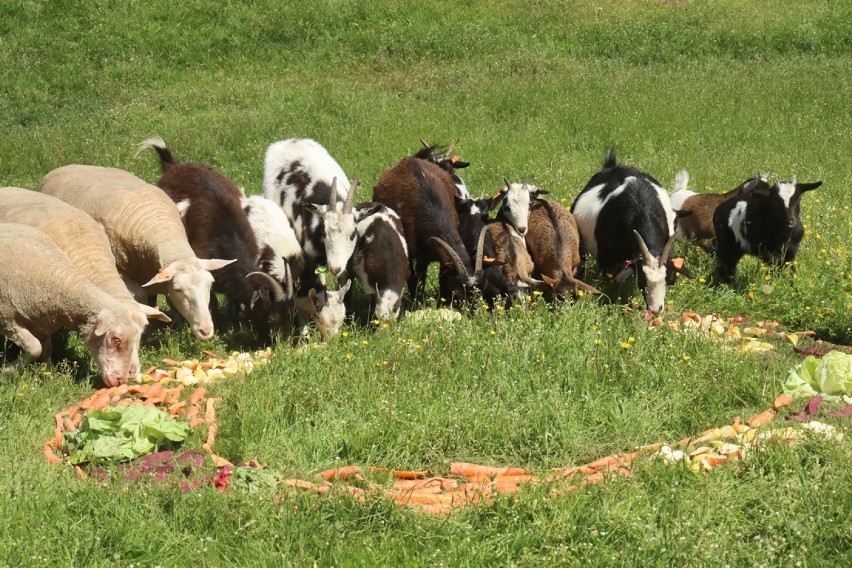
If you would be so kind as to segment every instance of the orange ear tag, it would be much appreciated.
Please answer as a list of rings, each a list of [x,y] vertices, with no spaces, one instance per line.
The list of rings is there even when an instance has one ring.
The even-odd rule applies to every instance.
[[[161,268],[157,273],[157,277],[162,278],[167,278],[171,275],[170,274],[165,268]]]
[[[493,258],[487,256],[483,256],[483,262],[495,262],[496,260],[497,259]]]
[[[460,157],[456,155],[454,155],[453,157],[452,155],[451,162],[454,164],[461,159],[460,158]]]
[[[672,264],[675,268],[680,269],[682,268],[684,263],[684,259],[681,257],[677,257],[671,259]]]

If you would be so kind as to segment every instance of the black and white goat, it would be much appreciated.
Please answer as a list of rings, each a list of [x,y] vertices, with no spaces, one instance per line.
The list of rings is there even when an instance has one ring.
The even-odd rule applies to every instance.
[[[408,281],[409,292],[413,298],[422,297],[429,263],[437,261],[441,263],[442,269],[439,280],[442,290],[449,291],[441,297],[451,301],[455,297],[461,300],[466,299],[470,289],[482,284],[482,245],[477,247],[476,260],[472,266],[469,254],[459,233],[459,221],[453,197],[455,186],[449,173],[431,162],[413,157],[405,157],[395,166],[382,173],[374,188],[373,201],[381,203],[396,211],[401,219],[405,238],[408,247],[411,275]]]
[[[249,276],[257,270],[258,248],[254,232],[242,207],[242,191],[227,177],[205,164],[179,162],[162,139],[154,137],[144,141],[139,150],[151,148],[158,153],[163,174],[156,183],[176,204],[185,228],[190,246],[199,258],[218,258],[224,256],[237,260],[215,274],[213,290],[224,294],[239,316],[247,318],[265,341],[274,333],[286,335],[290,334],[290,311],[292,307],[292,295],[288,296],[280,285],[274,286],[269,280]]]
[[[671,206],[668,193],[653,177],[633,167],[618,165],[614,148],[607,151],[602,170],[594,174],[575,200],[571,208],[581,236],[581,252],[595,255],[600,269],[616,274],[616,281],[622,281],[635,271],[649,311],[656,314],[663,310],[667,284],[674,283],[675,269],[670,257],[674,239],[674,227],[676,215]]]
[[[767,195],[753,193],[740,195],[719,205],[714,214],[714,222],[717,241],[717,277],[724,282],[733,279],[738,261],[746,254],[757,256],[765,262],[778,268],[794,260],[804,235],[804,230],[800,217],[800,204],[802,193],[819,188],[822,182],[798,183],[795,175],[791,181],[780,181],[776,178]]]
[[[431,145],[422,138],[420,140],[424,148],[417,152],[414,157],[426,160],[437,165],[449,173],[457,190],[457,195],[463,199],[470,199],[471,195],[467,186],[460,176],[457,175],[456,170],[469,167],[470,163],[463,161],[457,156],[453,155],[453,151],[459,140],[453,141],[448,148],[444,149],[438,145]]]
[[[710,254],[714,254],[716,250],[716,237],[714,223],[714,214],[719,205],[730,199],[753,193],[767,195],[770,187],[769,182],[770,173],[761,173],[746,180],[734,189],[722,194],[707,193],[699,194],[687,189],[689,178],[687,171],[683,170],[677,174],[674,187],[670,197],[672,207],[675,211],[685,215],[677,219],[675,235],[678,240],[694,243]]]
[[[315,285],[314,271],[317,267],[326,265],[327,244],[324,238],[323,216],[317,216],[312,206],[327,204],[332,196],[332,187],[336,178],[335,201],[342,203],[350,187],[349,181],[341,167],[321,144],[312,139],[292,138],[273,143],[267,149],[264,162],[263,194],[267,198],[280,205],[289,219],[298,240],[305,254],[306,262],[304,276],[305,286]]]
[[[288,219],[279,205],[261,196],[252,196],[243,198],[243,205],[258,242],[260,253],[258,265],[261,271],[269,275],[280,283],[283,288],[292,287],[302,272],[305,264],[304,255]],[[344,322],[345,316],[344,297],[348,290],[348,286],[340,290],[330,291],[325,289],[323,283],[318,283],[295,298],[294,303],[299,312],[295,319],[302,327],[302,336],[307,333],[305,317],[310,317],[323,339],[336,334]]]

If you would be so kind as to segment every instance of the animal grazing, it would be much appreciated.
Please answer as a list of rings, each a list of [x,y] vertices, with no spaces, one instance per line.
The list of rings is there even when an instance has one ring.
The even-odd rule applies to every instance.
[[[471,195],[467,186],[463,180],[457,174],[455,170],[469,167],[470,163],[463,161],[457,156],[453,155],[453,151],[459,140],[453,141],[448,148],[444,150],[438,145],[431,145],[421,138],[420,142],[425,147],[417,152],[414,157],[426,160],[437,165],[449,173],[457,190],[457,195],[463,199],[470,199]]]
[[[800,217],[800,204],[802,193],[819,188],[822,182],[798,183],[795,175],[791,181],[779,181],[776,177],[767,195],[750,192],[730,199],[719,205],[714,214],[714,222],[717,241],[717,277],[722,281],[730,281],[733,277],[739,260],[746,254],[756,256],[768,264],[780,268],[786,263],[794,260],[804,235],[804,230]]]
[[[674,188],[670,198],[673,210],[685,214],[677,219],[675,235],[678,240],[694,243],[710,254],[715,254],[716,248],[716,236],[713,217],[716,209],[723,202],[736,197],[754,192],[766,195],[769,190],[769,173],[762,173],[746,180],[737,187],[723,194],[717,194],[709,193],[699,194],[687,189],[689,177],[687,171],[683,170],[677,174]]]
[[[328,290],[323,287],[309,289],[306,295],[300,295],[295,297],[295,305],[299,314],[306,314],[312,318],[323,340],[338,333],[345,319],[346,312],[344,299],[351,286],[351,280],[335,291]],[[306,331],[303,325],[303,333]]]
[[[173,202],[160,188],[147,183],[130,173],[116,168],[82,165],[67,165],[48,172],[42,183],[42,192],[60,199],[86,212],[105,228],[120,274],[137,300],[147,301],[149,294],[164,293],[189,323],[194,335],[201,340],[210,339],[215,331],[209,309],[210,292],[214,279],[210,272],[227,266],[235,260],[199,259],[190,246],[178,210]]]
[[[329,270],[335,277],[339,277],[345,270],[356,246],[357,238],[356,221],[353,209],[354,197],[359,184],[357,180],[351,183],[343,202],[338,201],[337,186],[337,177],[332,182],[328,203],[324,205],[305,204],[311,210],[322,219],[325,254],[326,262]]]
[[[555,295],[560,298],[569,293],[574,294],[577,289],[596,294],[601,292],[575,277],[580,265],[580,240],[576,221],[569,210],[557,202],[544,200],[535,200],[531,206],[529,216],[529,230],[526,235],[526,247],[534,267],[532,274],[545,281],[550,287]]]
[[[470,288],[480,285],[482,281],[482,246],[477,248],[475,268],[471,264],[470,257],[459,233],[459,220],[453,198],[455,188],[450,174],[433,163],[413,157],[405,157],[396,165],[382,173],[374,188],[373,201],[381,203],[393,209],[400,217],[408,250],[411,275],[408,281],[409,292],[414,299],[423,294],[429,264],[436,261],[441,263],[442,269],[439,279],[442,290],[448,291],[441,296],[446,300],[465,299]]]
[[[287,295],[280,283],[268,277],[247,278],[250,273],[258,271],[259,252],[256,237],[242,204],[244,193],[230,179],[206,164],[194,162],[185,163],[178,161],[161,138],[149,138],[140,144],[140,151],[149,148],[155,149],[159,157],[163,174],[156,183],[177,205],[191,248],[200,259],[233,258],[234,262],[216,272],[212,291],[223,293],[240,318],[248,320],[263,340],[269,340],[274,333],[289,337],[293,295]],[[216,299],[212,297],[212,308],[216,308]]]
[[[38,359],[49,360],[51,346],[50,335],[62,328],[77,331],[89,352],[98,364],[104,384],[110,387],[121,385],[131,375],[134,353],[134,346],[138,347],[142,330],[121,302],[95,285],[72,264],[68,257],[50,237],[35,227],[17,223],[0,223],[0,263],[4,267],[0,274],[0,332],[21,348],[20,359],[2,368],[4,372],[10,372],[19,366]]]
[[[602,170],[594,174],[575,200],[571,208],[581,236],[581,252],[595,255],[600,269],[617,274],[616,281],[622,281],[635,271],[649,311],[656,314],[663,310],[667,284],[674,283],[675,271],[683,271],[672,264],[670,256],[674,239],[674,226],[676,215],[671,206],[668,193],[653,177],[633,167],[618,165],[615,150],[610,148],[605,157]]]
[[[252,228],[257,242],[259,253],[257,264],[263,272],[269,274],[283,285],[299,280],[305,265],[305,257],[288,218],[279,205],[262,196],[255,195],[242,198],[243,209]]]
[[[542,282],[533,278],[534,264],[528,251],[524,237],[520,236],[510,224],[499,221],[493,221],[487,225],[489,235],[493,242],[494,248],[494,257],[506,281],[515,288],[518,293],[522,293],[527,288],[532,287],[539,288]]]
[[[336,200],[342,203],[350,187],[349,181],[341,167],[321,144],[315,140],[302,138],[291,138],[273,143],[267,149],[264,162],[263,195],[281,206],[288,218],[305,255],[306,262],[302,280],[306,287],[316,286],[315,268],[326,264],[323,217],[316,215],[312,206],[327,204],[332,194],[332,187],[336,178]]]
[[[118,272],[108,238],[102,226],[84,212],[52,196],[22,188],[6,187],[0,189],[0,222],[25,224],[39,229],[52,239],[68,257],[69,261],[87,278],[94,284],[120,302],[139,329],[138,335],[131,336],[131,363],[128,374],[132,379],[139,374],[140,366],[138,352],[140,338],[149,318],[170,322],[170,318],[155,307],[138,303],[133,297]]]

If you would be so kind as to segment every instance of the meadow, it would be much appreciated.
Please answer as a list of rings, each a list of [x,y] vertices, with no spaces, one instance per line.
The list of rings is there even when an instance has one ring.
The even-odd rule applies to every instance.
[[[44,174],[64,164],[85,163],[124,168],[153,183],[160,176],[154,153],[135,154],[138,141],[161,135],[181,160],[208,162],[252,194],[261,193],[263,151],[272,141],[300,135],[323,143],[351,177],[362,180],[357,198],[367,200],[380,173],[420,147],[419,138],[443,144],[460,139],[456,152],[472,165],[462,173],[473,194],[492,194],[505,178],[528,180],[551,191],[549,197],[570,204],[614,144],[622,161],[638,166],[671,188],[676,171],[686,168],[693,191],[727,191],[761,170],[824,184],[801,200],[806,233],[794,271],[773,272],[754,258],[743,259],[731,286],[712,283],[714,261],[699,249],[676,245],[698,279],[680,279],[668,292],[665,318],[678,320],[682,311],[776,321],[787,331],[811,330],[819,340],[852,345],[852,226],[847,195],[852,182],[852,4],[838,1],[604,2],[372,2],[34,1],[0,3],[0,184],[37,189]],[[767,444],[747,460],[702,473],[645,459],[632,474],[553,499],[543,485],[444,517],[430,517],[376,498],[365,503],[275,490],[219,493],[211,487],[183,494],[161,485],[82,482],[68,467],[46,464],[40,449],[53,430],[53,414],[92,393],[94,367],[71,335],[64,358],[54,366],[34,365],[0,382],[0,565],[55,566],[392,565],[846,565],[852,562],[852,459],[849,418],[825,419],[848,435],[842,444],[809,437],[794,445]],[[453,323],[406,315],[396,325],[352,324],[326,343],[276,344],[271,363],[247,376],[210,387],[221,398],[217,452],[236,463],[250,458],[298,478],[345,463],[445,473],[454,461],[523,466],[538,474],[650,443],[676,440],[766,409],[800,357],[781,339],[766,353],[743,353],[733,344],[647,324],[635,286],[624,293],[551,305],[533,296],[529,305],[489,311],[477,302]],[[142,365],[254,347],[246,330],[230,329],[202,345],[184,328],[150,327],[143,340]],[[590,262],[589,284],[612,290]],[[202,433],[193,433],[186,445],[200,448]]]

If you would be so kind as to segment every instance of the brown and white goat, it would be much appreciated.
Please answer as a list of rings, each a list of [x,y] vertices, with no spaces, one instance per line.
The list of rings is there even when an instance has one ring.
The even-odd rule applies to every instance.
[[[489,233],[494,245],[494,257],[507,282],[518,288],[518,292],[522,292],[526,287],[539,287],[541,282],[533,277],[534,263],[527,249],[524,237],[520,236],[510,224],[500,221],[493,221],[487,225]]]
[[[577,289],[596,294],[598,290],[575,277],[580,264],[579,234],[575,219],[569,210],[557,202],[544,200],[535,200],[531,205],[529,217],[529,230],[525,236],[526,246],[534,266],[533,275],[545,281],[552,289],[554,294],[560,298],[568,294],[574,294]]]
[[[685,169],[677,173],[674,189],[671,194],[671,204],[673,209],[681,214],[675,224],[675,238],[681,241],[694,243],[707,252],[712,254],[716,252],[717,246],[714,222],[714,214],[719,205],[730,199],[756,192],[769,194],[769,178],[771,172],[759,174],[746,180],[737,187],[723,194],[704,193],[700,194],[687,189],[689,177]]]

